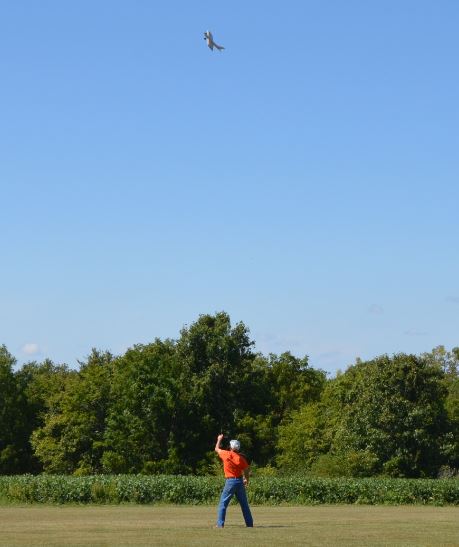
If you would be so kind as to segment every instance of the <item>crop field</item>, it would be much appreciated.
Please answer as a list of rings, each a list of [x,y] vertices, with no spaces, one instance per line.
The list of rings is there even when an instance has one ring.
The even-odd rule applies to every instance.
[[[349,505],[286,507],[252,506],[256,526],[252,529],[245,528],[238,505],[231,505],[228,511],[226,528],[214,529],[216,507],[210,506],[134,505],[127,504],[115,506],[98,505],[67,506],[33,505],[9,505],[0,507],[0,545],[49,545],[53,546],[72,545],[121,545],[228,546],[277,546],[282,545],[327,546],[459,546],[459,509],[455,507],[407,506],[353,506]]]
[[[213,505],[217,504],[224,481],[221,477],[151,475],[97,475],[81,477],[57,475],[20,475],[16,476],[0,476],[0,501],[18,503],[43,503],[47,504],[84,503],[109,504],[127,503],[150,504],[156,503],[167,504]],[[257,477],[251,484],[247,492],[250,502],[255,505],[305,505],[328,504],[395,505],[407,504],[444,506],[449,505],[459,506],[459,480],[369,478],[365,479],[334,479],[299,477]]]

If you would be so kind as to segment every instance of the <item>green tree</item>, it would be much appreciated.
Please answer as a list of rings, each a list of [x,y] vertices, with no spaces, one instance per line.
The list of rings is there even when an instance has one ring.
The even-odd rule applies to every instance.
[[[444,346],[438,346],[429,353],[422,354],[422,356],[427,362],[433,366],[438,366],[445,374],[444,382],[447,390],[447,395],[445,405],[448,417],[448,431],[444,439],[442,450],[445,466],[459,473],[459,347],[454,347],[451,351],[447,351]]]
[[[430,352],[428,352],[421,354],[421,358],[427,362],[432,366],[439,366],[445,374],[446,381],[453,380],[459,377],[459,347],[454,347],[449,353],[443,345],[439,345]]]
[[[154,343],[146,345],[137,345],[130,349],[117,361],[112,380],[112,402],[107,421],[107,428],[104,439],[105,449],[102,461],[104,470],[108,472],[129,473],[142,471],[149,473],[187,471],[175,457],[175,444],[172,428],[178,396],[177,379],[178,374],[175,356],[175,343],[169,340],[163,341],[157,339]]]
[[[288,351],[279,356],[271,353],[268,358],[258,355],[253,364],[253,380],[250,385],[251,392],[256,395],[256,405],[248,407],[248,411],[238,418],[237,425],[241,437],[252,452],[254,461],[260,465],[275,465],[278,439],[278,433],[284,425],[288,428],[288,424],[295,427],[291,422],[291,417],[307,404],[319,401],[326,379],[326,374],[320,370],[316,370],[309,366],[308,357],[299,358],[294,356]],[[285,459],[281,465],[285,466]]]
[[[317,402],[304,405],[299,409],[292,412],[288,420],[280,425],[278,442],[276,447],[278,455],[276,460],[278,467],[286,471],[300,471],[310,470],[312,466],[318,459],[322,455],[328,453],[331,447],[330,429],[327,427],[326,416],[323,405]]]
[[[28,471],[35,473],[42,471],[43,467],[38,459],[33,453],[30,443],[30,438],[35,430],[43,427],[47,413],[54,414],[58,409],[58,403],[69,377],[77,375],[77,371],[72,371],[65,365],[55,365],[51,360],[47,359],[42,363],[32,362],[27,363],[15,373],[19,389],[25,400],[26,434],[28,441],[28,456],[29,460]]]
[[[41,462],[45,471],[51,473],[65,473],[86,474],[98,472],[102,469],[101,460],[104,448],[104,436],[108,409],[110,402],[111,376],[114,358],[111,353],[93,350],[86,362],[81,362],[78,374],[68,376],[62,392],[56,396],[51,406],[45,414],[43,426],[36,429],[32,435],[31,441],[36,455]]]
[[[244,413],[251,406],[252,364],[254,357],[252,350],[253,343],[250,339],[247,327],[242,323],[238,323],[233,327],[227,313],[221,312],[214,315],[201,315],[198,320],[189,327],[182,329],[180,338],[177,343],[177,355],[179,370],[179,391],[173,425],[173,436],[177,450],[177,458],[193,470],[205,472],[206,468],[213,460],[213,442],[216,434],[220,431],[233,436],[237,433],[235,425],[236,416]]]
[[[305,404],[316,401],[319,399],[325,384],[326,376],[325,372],[313,369],[308,362],[308,357],[298,358],[294,356],[289,352],[285,352],[279,356],[272,354],[269,357],[268,368],[268,382],[271,387],[274,403],[272,410],[279,419],[279,423],[293,411],[299,410]]]
[[[28,457],[27,442],[28,444],[25,415],[25,401],[18,386],[13,369],[16,362],[15,358],[8,352],[6,346],[2,345],[0,348],[0,474],[14,474],[27,471]]]
[[[340,415],[333,438],[332,452],[348,458],[354,456],[365,461],[378,461],[371,472],[380,471],[388,475],[410,477],[435,476],[442,461],[441,446],[448,428],[445,406],[446,390],[444,384],[444,373],[439,367],[413,355],[398,354],[392,357],[383,356],[368,362],[359,362],[334,381],[332,387]]]

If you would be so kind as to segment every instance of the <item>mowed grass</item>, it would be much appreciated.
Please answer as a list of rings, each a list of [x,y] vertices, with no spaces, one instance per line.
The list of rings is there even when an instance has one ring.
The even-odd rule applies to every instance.
[[[239,507],[233,504],[228,511],[226,528],[214,529],[216,508],[209,506],[142,506],[132,505],[110,506],[11,506],[0,507],[0,545],[111,545],[212,546],[282,546],[288,545],[305,546],[344,545],[375,546],[459,546],[459,507],[404,506],[354,506],[252,507],[255,523],[254,529],[245,529]]]

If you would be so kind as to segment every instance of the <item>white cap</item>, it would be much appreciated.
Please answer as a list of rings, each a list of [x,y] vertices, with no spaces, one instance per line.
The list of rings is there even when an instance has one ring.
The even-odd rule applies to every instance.
[[[239,451],[240,449],[240,442],[237,440],[230,440],[230,448],[235,451]]]

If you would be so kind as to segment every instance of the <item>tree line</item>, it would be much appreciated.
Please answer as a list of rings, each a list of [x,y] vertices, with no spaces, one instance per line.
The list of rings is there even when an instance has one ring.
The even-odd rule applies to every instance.
[[[383,355],[369,361],[359,360],[332,379],[323,371],[310,366],[307,356],[300,358],[289,353],[264,355],[255,351],[248,329],[242,322],[232,325],[228,314],[221,312],[213,315],[202,315],[192,324],[183,328],[178,339],[155,339],[152,343],[135,345],[120,356],[94,349],[77,370],[48,360],[28,362],[15,371],[16,361],[4,345],[0,347],[0,474],[45,473],[84,475],[104,473],[185,474],[210,474],[215,470],[214,440],[218,431],[241,440],[244,451],[262,473],[304,473],[320,476],[436,477],[440,474],[454,474],[459,467],[459,347],[448,351],[442,346],[421,355]]]

